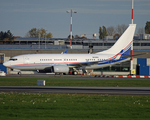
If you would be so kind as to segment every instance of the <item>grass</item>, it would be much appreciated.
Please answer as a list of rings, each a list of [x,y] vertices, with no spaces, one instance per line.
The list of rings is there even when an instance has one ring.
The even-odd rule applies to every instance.
[[[102,119],[115,119],[113,120],[120,119],[133,119],[137,120],[142,119],[149,119],[150,117],[150,96],[120,96],[98,95],[88,95],[66,94],[53,94],[35,93],[37,94],[29,93],[0,93],[0,119],[3,120],[9,119],[13,120],[26,120],[24,119],[33,120],[39,120],[43,119],[48,120],[46,119],[53,120],[78,120],[83,119],[87,120]]]
[[[141,80],[125,79],[105,79],[99,78],[101,79],[87,78],[82,79],[68,78],[37,78],[0,78],[0,86],[37,86],[37,80],[46,80],[46,86],[98,86],[96,87],[101,86],[105,87],[108,86],[117,86],[117,84],[121,87],[150,87],[150,80],[148,79]]]
[[[149,120],[150,116],[150,96],[136,96],[126,95],[128,96],[122,95],[99,95],[77,94],[57,94],[35,93],[0,93],[0,120],[4,120],[8,119],[15,120],[69,120],[92,120],[96,119],[113,120],[125,119],[134,120]],[[46,86],[116,86],[117,84],[121,87],[150,87],[150,80],[146,79],[147,80],[119,79],[96,79],[92,78],[90,79],[86,78],[84,79],[62,78],[46,78]],[[45,80],[45,78],[0,78],[0,86],[37,86],[36,84],[37,80]]]

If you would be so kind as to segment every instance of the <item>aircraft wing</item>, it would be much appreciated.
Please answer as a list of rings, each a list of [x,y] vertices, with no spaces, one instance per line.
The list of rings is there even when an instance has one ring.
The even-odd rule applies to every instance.
[[[93,65],[101,62],[105,62],[108,61],[106,62],[116,60],[120,59],[121,55],[120,54],[116,56],[116,57],[109,60],[105,60],[97,61],[92,61],[82,62],[76,63],[72,63],[66,64],[69,66],[74,66],[78,67],[87,66]]]
[[[104,62],[102,61],[92,61],[90,62],[86,61],[88,62],[84,62],[74,63],[68,64],[68,66],[74,66],[78,67],[87,66],[93,65],[100,62]]]

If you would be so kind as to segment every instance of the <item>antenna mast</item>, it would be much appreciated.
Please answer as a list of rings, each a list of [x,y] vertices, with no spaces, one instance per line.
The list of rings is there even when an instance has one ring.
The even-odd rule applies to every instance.
[[[131,21],[133,25],[133,10],[134,0],[132,0],[132,21]]]
[[[135,70],[133,68],[133,56],[132,58],[131,56],[130,63],[130,73],[131,75],[135,74]],[[133,54],[133,41],[132,39],[131,47],[131,51],[130,55],[132,56]],[[132,1],[132,17],[131,15],[132,21],[131,21],[133,25],[133,0]]]

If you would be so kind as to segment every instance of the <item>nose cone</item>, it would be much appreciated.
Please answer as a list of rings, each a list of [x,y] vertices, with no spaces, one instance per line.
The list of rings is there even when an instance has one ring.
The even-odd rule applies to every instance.
[[[6,62],[4,62],[3,65],[6,66]]]
[[[10,66],[9,65],[9,62],[7,61],[2,64],[6,67]]]

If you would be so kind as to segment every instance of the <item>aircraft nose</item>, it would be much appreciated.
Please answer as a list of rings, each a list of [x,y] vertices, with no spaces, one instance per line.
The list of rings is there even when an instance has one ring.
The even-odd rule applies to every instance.
[[[2,64],[6,67],[9,65],[8,61],[7,61]]]
[[[4,62],[3,65],[6,66],[6,62]]]

